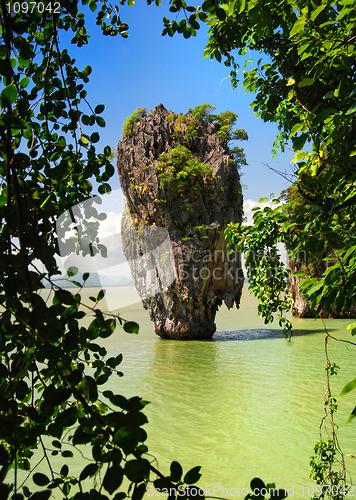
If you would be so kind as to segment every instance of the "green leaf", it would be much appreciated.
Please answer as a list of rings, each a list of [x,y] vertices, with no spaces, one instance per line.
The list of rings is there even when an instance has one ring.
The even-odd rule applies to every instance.
[[[170,474],[172,481],[177,482],[179,482],[181,479],[183,472],[182,466],[177,461],[173,461],[171,464],[170,469]]]
[[[351,330],[351,334],[352,336],[356,335],[356,323],[354,323],[347,326],[348,331],[349,330]]]
[[[93,132],[95,133],[91,134],[90,141],[93,143],[97,143],[100,139],[100,137],[98,133],[97,132]]]
[[[69,450],[63,450],[65,451],[61,452],[62,457],[66,458],[73,457],[73,452]]]
[[[321,288],[325,286],[324,282],[319,282],[310,288],[307,292],[307,294],[309,297]]]
[[[196,466],[187,472],[184,477],[183,482],[187,484],[194,484],[200,480],[201,476],[200,472],[201,466]]]
[[[306,78],[299,82],[298,85],[299,88],[312,85],[315,81],[315,78]]]
[[[326,3],[322,3],[318,8],[313,11],[312,10],[311,19],[313,21],[315,21],[316,17],[324,10],[327,4]]]
[[[91,274],[87,272],[83,274],[83,280],[86,281],[87,281],[90,275]]]
[[[356,112],[356,102],[354,103],[353,103],[351,107],[346,111],[345,115],[347,115],[352,114]]]
[[[35,484],[39,486],[46,486],[50,481],[48,477],[44,474],[38,472],[34,474],[32,479]]]
[[[54,406],[58,406],[60,405],[70,398],[72,391],[70,388],[60,388],[56,389],[54,386],[50,386],[44,390],[44,399],[49,405]]]
[[[340,393],[337,397],[341,397],[348,393],[356,388],[356,378],[346,384]]]
[[[104,477],[103,484],[103,485],[105,489],[109,494],[113,494],[120,486],[122,482],[123,478],[123,471],[120,465],[116,464],[111,467],[108,468]]]
[[[302,17],[298,19],[291,30],[289,37],[290,38],[291,38],[296,34],[303,30],[306,21],[305,17]]]
[[[106,291],[107,290],[100,290],[98,294],[97,295],[97,301],[99,301],[103,299],[105,295]]]
[[[79,480],[83,482],[86,478],[94,476],[96,472],[97,472],[99,468],[98,464],[94,463],[90,463],[92,464],[89,464],[84,468],[80,474]]]
[[[86,400],[86,401],[90,401],[94,402],[96,401],[98,397],[97,384],[93,377],[89,376],[86,376],[82,379],[80,388],[82,393]]]
[[[102,117],[98,116],[96,118],[96,122],[100,127],[104,128],[106,124],[104,119]]]
[[[50,497],[52,493],[52,489],[48,489],[43,491],[33,493],[28,500],[48,500]]]
[[[329,109],[325,109],[320,113],[315,116],[312,121],[312,126],[315,127],[326,120],[326,118],[328,118],[332,112],[333,111]]]
[[[24,77],[20,80],[19,84],[21,88],[24,88],[28,86],[30,80],[29,77],[26,76]]]
[[[69,427],[75,424],[76,420],[76,408],[72,407],[65,410],[58,414],[55,420],[55,425],[58,427]]]
[[[74,276],[78,273],[78,268],[74,266],[72,266],[67,269],[67,274],[69,277]]]
[[[124,470],[127,477],[130,481],[137,483],[144,481],[148,479],[149,471],[149,465],[146,460],[140,459],[142,460],[131,460],[126,462]]]
[[[351,413],[345,425],[346,425],[352,421],[356,416],[356,405],[355,407]]]
[[[105,183],[104,183],[98,187],[98,192],[101,194],[110,193],[111,191],[111,186],[109,184]]]
[[[224,21],[226,18],[226,12],[220,7],[218,7],[215,13],[217,17],[220,21]]]
[[[90,142],[90,141],[86,136],[82,135],[81,134],[79,141],[83,146],[87,146]]]
[[[330,99],[334,97],[334,91],[329,91],[324,95],[323,99]]]
[[[55,291],[55,296],[59,302],[64,304],[71,305],[75,304],[76,302],[76,300],[72,294],[68,290],[60,289]]]
[[[102,113],[104,111],[105,107],[103,104],[99,104],[101,105],[97,105],[95,108],[95,113],[98,114]]]
[[[89,4],[89,6],[90,10],[94,12],[97,9],[97,5],[95,1],[93,0],[91,0]]]
[[[60,474],[63,477],[67,477],[69,472],[69,468],[67,464],[63,465],[61,469]]]
[[[297,133],[297,132],[303,128],[303,123],[298,123],[294,125],[290,133],[290,136],[288,137],[291,137]]]
[[[8,86],[2,91],[1,96],[4,106],[9,106],[16,100],[17,96],[17,90],[16,86],[12,84]]]
[[[123,328],[127,333],[131,333],[136,334],[139,332],[139,326],[136,322],[128,321],[124,323]]]
[[[255,490],[256,492],[259,491],[263,490],[266,488],[265,484],[260,478],[256,477],[252,479],[250,483],[251,490],[254,492]],[[260,496],[255,495],[258,497]]]

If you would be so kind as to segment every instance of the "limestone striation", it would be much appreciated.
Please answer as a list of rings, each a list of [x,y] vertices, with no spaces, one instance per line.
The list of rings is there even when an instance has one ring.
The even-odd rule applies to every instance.
[[[242,217],[242,196],[239,175],[233,158],[217,131],[219,127],[206,117],[199,119],[193,114],[180,115],[169,111],[161,104],[147,116],[143,110],[129,126],[125,135],[118,145],[118,170],[126,204],[122,227],[123,248],[137,289],[154,325],[155,333],[165,339],[210,339],[216,330],[215,321],[216,312],[223,301],[229,309],[235,304],[239,307],[243,283],[240,255],[227,248],[224,232],[230,222],[240,222]]]

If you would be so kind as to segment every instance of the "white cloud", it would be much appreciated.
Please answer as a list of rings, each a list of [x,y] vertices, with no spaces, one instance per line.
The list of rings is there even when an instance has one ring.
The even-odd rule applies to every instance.
[[[263,203],[259,203],[259,201],[251,199],[247,199],[243,201],[244,218],[245,216],[247,219],[246,224],[251,225],[253,221],[252,216],[253,218],[253,213],[252,209],[258,206],[262,207],[269,206],[269,202]]]
[[[121,224],[122,212],[118,213],[112,212],[111,211],[106,213],[107,217],[106,219],[100,222],[98,233],[99,238],[103,238],[117,234],[121,233]]]

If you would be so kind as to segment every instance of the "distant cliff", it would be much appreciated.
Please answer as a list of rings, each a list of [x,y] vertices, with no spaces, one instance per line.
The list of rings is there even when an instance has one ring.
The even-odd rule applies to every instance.
[[[168,112],[163,105],[159,105],[147,117],[144,110],[139,110],[125,122],[123,139],[118,144],[118,169],[127,207],[123,218],[122,237],[124,251],[129,262],[135,285],[154,324],[155,333],[163,338],[176,339],[210,339],[215,331],[215,313],[224,301],[229,309],[235,304],[239,307],[243,283],[240,255],[227,249],[224,233],[227,223],[240,221],[242,217],[242,196],[239,176],[233,156],[223,140],[222,126],[211,122],[206,116],[197,116],[191,113],[185,115]]]
[[[292,299],[292,306],[291,310],[294,317],[305,318],[315,318],[315,310],[311,308],[306,296],[301,294],[299,286],[302,276],[292,276],[292,274],[298,271],[305,271],[307,275],[320,278],[327,268],[335,264],[335,260],[330,260],[326,261],[322,260],[316,262],[312,265],[311,263],[294,260],[287,256],[287,267],[291,270],[290,283],[290,291]],[[356,304],[348,314],[343,311],[338,315],[333,307],[328,310],[322,310],[318,316],[324,318],[356,318]],[[336,249],[327,248],[324,253],[324,257],[331,256],[336,253]]]

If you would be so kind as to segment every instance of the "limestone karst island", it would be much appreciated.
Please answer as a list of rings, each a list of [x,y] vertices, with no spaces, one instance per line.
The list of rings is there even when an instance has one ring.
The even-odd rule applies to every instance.
[[[125,254],[130,264],[135,285],[153,322],[156,334],[163,338],[178,339],[206,339],[212,337],[216,329],[214,320],[217,310],[223,302],[230,308],[234,305],[239,306],[244,277],[242,273],[240,255],[228,249],[224,232],[229,222],[240,222],[242,218],[242,193],[239,175],[236,166],[236,156],[241,150],[232,151],[228,146],[232,136],[231,128],[237,116],[232,113],[213,116],[209,105],[199,106],[184,115],[168,111],[162,104],[146,116],[145,110],[138,110],[124,126],[124,136],[118,145],[118,169],[127,209],[123,221],[122,238]],[[162,238],[162,231],[157,233],[157,228],[165,228],[170,240],[169,251],[156,252],[153,275],[145,259],[133,258],[141,247],[139,254],[143,257],[143,250],[157,234]],[[163,285],[154,294],[157,279],[162,281],[167,272],[174,271],[173,282]],[[245,131],[236,131],[236,138],[246,139]],[[138,241],[129,236],[133,224]],[[160,241],[156,241],[151,250],[159,246]]]

